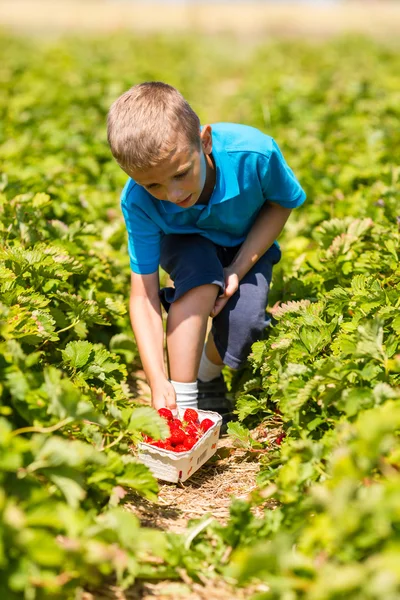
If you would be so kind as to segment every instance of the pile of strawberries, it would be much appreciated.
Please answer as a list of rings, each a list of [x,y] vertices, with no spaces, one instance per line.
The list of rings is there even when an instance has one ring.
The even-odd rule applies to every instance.
[[[154,446],[175,452],[186,452],[192,449],[197,442],[205,433],[209,429],[214,425],[213,421],[207,418],[199,422],[198,412],[193,409],[186,409],[182,420],[173,417],[172,412],[166,408],[162,408],[158,410],[160,416],[167,420],[170,431],[170,436],[166,439],[162,441],[155,441],[149,436],[144,436],[144,441]]]

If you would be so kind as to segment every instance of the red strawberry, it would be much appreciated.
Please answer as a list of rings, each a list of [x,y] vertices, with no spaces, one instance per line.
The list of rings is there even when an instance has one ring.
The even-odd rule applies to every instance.
[[[176,452],[186,452],[188,451],[185,445],[181,444],[176,446],[175,445],[174,450]]]
[[[153,442],[152,445],[156,447],[165,449],[166,445],[165,441],[164,441],[158,440],[160,441]]]
[[[175,448],[170,444],[166,444],[165,449],[169,451],[175,451]]]
[[[195,444],[196,444],[198,440],[196,438],[188,436],[183,444],[187,450],[188,450],[192,449]]]
[[[169,420],[169,425],[170,429],[173,428],[177,428],[175,427],[181,428],[182,426],[182,422],[181,420],[177,418],[173,418],[170,422]]]
[[[282,434],[278,436],[275,440],[275,442],[277,445],[281,445],[282,440],[286,437],[286,433],[284,431]]]
[[[199,427],[192,423],[190,423],[186,426],[185,431],[187,434],[188,435],[192,437],[198,437],[199,433]]]
[[[169,421],[171,421],[173,418],[172,412],[169,409],[165,408],[161,408],[158,410],[158,414]]]
[[[171,433],[170,440],[171,445],[176,446],[184,443],[186,438],[186,436],[185,432],[181,429],[177,428],[178,429],[174,429]]]
[[[205,432],[211,428],[214,424],[214,422],[210,419],[206,418],[200,423],[200,427],[203,432]]]
[[[183,416],[185,422],[190,423],[194,423],[198,421],[198,414],[196,410],[189,408],[185,410],[184,417]]]

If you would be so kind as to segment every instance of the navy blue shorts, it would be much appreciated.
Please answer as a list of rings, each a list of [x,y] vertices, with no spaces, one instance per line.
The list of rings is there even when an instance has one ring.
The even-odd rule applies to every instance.
[[[212,322],[212,332],[216,347],[224,364],[236,369],[245,363],[253,343],[261,338],[264,331],[270,322],[266,311],[273,267],[281,258],[281,251],[274,243],[271,248],[263,255],[239,283],[239,288]],[[160,290],[160,300],[167,312],[171,304],[193,288],[207,284],[217,284],[223,292],[225,286],[223,269],[231,264],[240,246],[230,247],[220,246],[197,234],[173,234],[163,236],[161,243],[161,266],[167,272],[174,283],[174,287],[165,287]]]

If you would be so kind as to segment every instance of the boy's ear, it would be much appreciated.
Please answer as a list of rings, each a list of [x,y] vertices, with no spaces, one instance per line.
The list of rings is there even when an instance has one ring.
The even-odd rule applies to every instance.
[[[211,154],[212,150],[212,130],[211,125],[207,124],[202,129],[200,133],[201,142],[202,148],[205,154]]]

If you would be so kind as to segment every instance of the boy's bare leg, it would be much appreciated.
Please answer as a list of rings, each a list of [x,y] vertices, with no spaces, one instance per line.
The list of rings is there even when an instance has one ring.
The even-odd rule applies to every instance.
[[[223,362],[219,353],[215,345],[214,340],[212,333],[210,330],[207,340],[205,348],[205,352],[206,356],[213,364],[222,366]]]
[[[170,380],[187,383],[196,381],[205,338],[208,318],[214,306],[219,289],[218,285],[206,284],[192,289],[170,305],[167,322],[167,344],[169,363]]]

